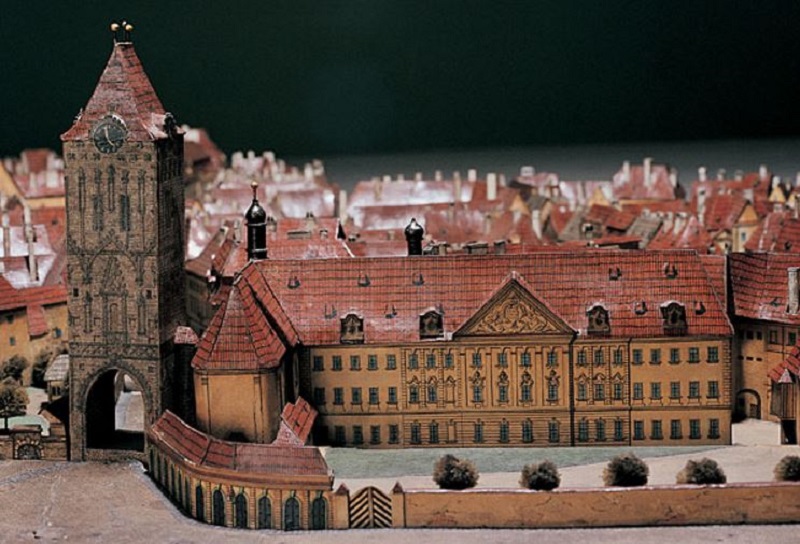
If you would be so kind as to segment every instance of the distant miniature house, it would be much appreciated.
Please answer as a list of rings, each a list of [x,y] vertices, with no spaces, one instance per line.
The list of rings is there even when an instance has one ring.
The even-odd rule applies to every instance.
[[[60,354],[50,362],[44,376],[48,398],[48,403],[51,403],[67,394],[68,390],[69,358],[69,354]]]

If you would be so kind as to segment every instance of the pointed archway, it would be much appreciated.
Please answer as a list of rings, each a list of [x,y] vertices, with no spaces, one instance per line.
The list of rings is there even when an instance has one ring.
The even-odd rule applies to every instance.
[[[87,453],[96,450],[107,450],[144,454],[144,433],[145,419],[151,400],[139,381],[131,372],[112,367],[106,369],[98,374],[88,387],[85,396],[84,426],[85,430]],[[104,452],[97,452],[97,457],[104,457]]]

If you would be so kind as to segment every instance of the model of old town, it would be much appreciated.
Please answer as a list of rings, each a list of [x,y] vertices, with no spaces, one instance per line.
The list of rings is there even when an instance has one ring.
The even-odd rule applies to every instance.
[[[5,515],[0,525],[0,541],[161,541],[246,542],[292,530],[308,540],[431,539],[558,541],[554,528],[614,528],[564,536],[619,542],[684,538],[664,525],[702,542],[737,524],[735,541],[792,542],[800,516],[800,401],[800,176],[760,163],[678,172],[668,157],[618,156],[617,167],[572,180],[521,161],[512,171],[472,168],[467,153],[463,169],[374,173],[350,181],[333,179],[320,159],[291,165],[271,151],[220,151],[210,130],[186,125],[163,104],[137,53],[134,24],[121,20],[110,25],[109,57],[87,102],[74,105],[75,119],[64,118],[61,149],[26,149],[0,162],[0,417],[0,486]]]

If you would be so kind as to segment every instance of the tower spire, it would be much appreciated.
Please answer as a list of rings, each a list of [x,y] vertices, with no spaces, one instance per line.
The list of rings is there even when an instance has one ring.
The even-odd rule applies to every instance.
[[[250,207],[245,214],[245,219],[247,226],[248,239],[247,240],[247,252],[249,260],[261,260],[267,258],[266,229],[266,224],[267,216],[266,212],[257,199],[257,195],[258,183],[254,180],[251,184],[253,195],[253,199]]]

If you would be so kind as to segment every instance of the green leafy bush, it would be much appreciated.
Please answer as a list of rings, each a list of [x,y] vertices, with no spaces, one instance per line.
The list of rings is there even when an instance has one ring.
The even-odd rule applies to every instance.
[[[800,456],[790,455],[782,458],[775,467],[774,471],[775,479],[778,481],[790,481],[795,482],[800,481]]]
[[[604,470],[603,479],[606,486],[623,487],[633,487],[646,485],[648,481],[649,469],[645,462],[632,453],[626,453],[614,457],[608,464]]]
[[[686,466],[677,474],[677,484],[683,484],[707,485],[710,484],[723,484],[727,481],[725,473],[715,460],[704,458],[698,461],[692,460],[687,461]]]
[[[474,487],[477,483],[479,476],[478,472],[473,463],[467,460],[461,460],[451,454],[446,454],[437,461],[434,467],[433,480],[440,488],[458,490]]]
[[[0,368],[0,381],[10,377],[19,382],[21,382],[24,370],[28,365],[28,361],[22,356],[18,355],[14,355],[3,363],[2,368]]]
[[[559,471],[553,462],[546,460],[538,464],[524,465],[522,472],[520,482],[521,487],[534,490],[548,491],[558,488],[561,480]]]

